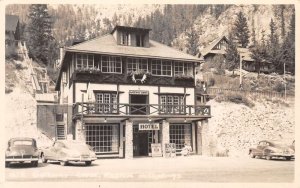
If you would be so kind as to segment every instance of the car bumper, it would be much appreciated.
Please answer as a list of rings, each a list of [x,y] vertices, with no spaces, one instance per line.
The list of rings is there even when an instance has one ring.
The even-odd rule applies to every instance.
[[[34,157],[30,158],[6,158],[5,161],[8,162],[28,162],[37,161],[40,159],[37,157]]]
[[[94,157],[96,158],[92,157],[70,157],[62,161],[70,161],[81,162],[90,161],[94,161],[98,158]]]
[[[275,157],[294,157],[294,155],[292,154],[287,154],[277,153],[273,153],[271,154],[270,155],[270,156]]]

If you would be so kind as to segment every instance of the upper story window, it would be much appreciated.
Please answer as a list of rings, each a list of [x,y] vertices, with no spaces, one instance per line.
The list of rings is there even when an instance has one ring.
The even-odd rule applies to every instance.
[[[113,56],[101,56],[101,71],[105,73],[122,73],[122,61],[121,57]]]
[[[85,69],[89,68],[90,69],[94,68],[94,55],[82,54],[76,54],[76,69]]]
[[[160,109],[162,113],[184,113],[184,108],[185,98],[181,95],[161,95],[160,98],[161,109]]]
[[[148,72],[148,66],[147,59],[137,58],[127,58],[127,72],[140,71]]]
[[[172,76],[172,62],[169,60],[152,60],[151,63],[152,73],[153,75],[166,76]]]
[[[138,34],[136,36],[136,46],[141,47],[145,46],[144,45],[144,35]]]
[[[189,63],[176,61],[174,63],[174,74],[176,75],[180,75],[193,76],[193,68],[192,63]]]
[[[122,32],[121,35],[121,45],[126,45],[126,46],[130,45],[130,34],[125,32]]]

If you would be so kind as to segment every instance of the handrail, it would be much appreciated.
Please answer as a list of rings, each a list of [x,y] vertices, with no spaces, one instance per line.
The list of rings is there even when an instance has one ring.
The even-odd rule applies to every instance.
[[[80,102],[73,105],[73,115],[92,114],[107,114],[130,115],[197,115],[210,116],[211,114],[210,105],[187,105],[153,104],[140,104],[118,103],[107,103],[85,102]]]

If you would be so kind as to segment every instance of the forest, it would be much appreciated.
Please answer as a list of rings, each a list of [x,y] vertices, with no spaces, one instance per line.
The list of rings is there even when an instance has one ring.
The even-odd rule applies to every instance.
[[[151,11],[140,11],[140,9],[126,10],[126,5],[120,5],[111,10],[108,15],[106,10],[98,6],[84,5],[44,5],[34,4],[32,5],[8,5],[6,8],[6,14],[14,14],[18,15],[20,19],[22,39],[26,41],[32,58],[50,68],[58,58],[58,48],[69,46],[75,41],[82,41],[91,39],[109,33],[115,25],[120,25],[138,27],[143,27],[151,29],[150,36],[151,39],[162,43],[193,55],[197,55],[201,54],[201,50],[215,38],[225,33],[231,39],[226,59],[228,64],[227,68],[234,69],[239,60],[234,49],[239,46],[247,47],[252,51],[254,59],[258,61],[270,61],[276,65],[276,72],[281,73],[285,64],[287,69],[291,74],[295,74],[295,9],[293,5],[270,5],[266,6],[258,5],[249,5],[245,6],[235,5],[190,5],[155,5],[146,7]],[[262,12],[271,15],[262,22],[256,17]]]

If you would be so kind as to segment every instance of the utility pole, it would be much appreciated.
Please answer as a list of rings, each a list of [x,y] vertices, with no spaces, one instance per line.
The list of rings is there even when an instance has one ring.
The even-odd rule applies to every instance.
[[[284,64],[284,78],[283,76],[285,90],[284,97],[285,95],[285,101],[286,99],[286,85],[285,72],[285,61]]]
[[[242,68],[242,59],[243,57],[240,53],[240,65],[239,69],[240,75],[240,83],[239,81],[240,85],[239,86],[240,90],[242,90],[242,70],[241,72]]]

